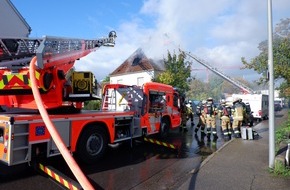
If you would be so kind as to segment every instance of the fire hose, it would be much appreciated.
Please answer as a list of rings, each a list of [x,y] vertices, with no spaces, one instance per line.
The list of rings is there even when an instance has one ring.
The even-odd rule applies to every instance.
[[[29,69],[31,85],[32,91],[37,107],[44,122],[51,136],[60,152],[71,170],[74,175],[84,190],[92,190],[94,189],[72,156],[59,134],[55,127],[55,126],[49,117],[47,111],[43,105],[41,96],[40,95],[35,75],[35,70],[37,58],[35,57],[31,60]]]

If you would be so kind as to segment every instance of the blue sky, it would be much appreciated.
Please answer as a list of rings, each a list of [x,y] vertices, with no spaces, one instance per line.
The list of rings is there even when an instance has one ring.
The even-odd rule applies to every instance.
[[[117,1],[109,0],[104,1],[88,0],[77,1],[67,0],[53,0],[47,1],[31,0],[27,1],[21,0],[10,0],[26,20],[32,29],[31,37],[40,37],[44,35],[85,38],[95,38],[107,36],[110,30],[115,30],[118,36],[115,48],[101,48],[76,62],[76,70],[93,71],[99,81],[108,75],[137,49],[141,47],[147,56],[154,59],[163,58],[168,50],[178,52],[177,48],[180,47],[184,50],[191,52],[208,62],[213,66],[223,71],[231,77],[243,77],[249,80],[253,80],[259,77],[255,72],[247,70],[239,71],[242,56],[249,60],[260,53],[257,48],[259,43],[267,38],[267,0],[221,0],[217,1],[209,0],[121,0]],[[273,25],[277,24],[282,18],[290,18],[290,0],[272,0],[273,10]],[[206,71],[193,71],[192,75],[196,75],[199,77],[206,76]],[[204,68],[197,63],[193,62],[193,68]],[[168,35],[170,39],[166,38],[164,34]]]
[[[27,1],[19,0],[11,0],[12,2],[28,23],[32,28],[31,37],[41,37],[45,35],[87,38],[94,38],[99,37],[105,34],[110,30],[115,29],[123,22],[133,19],[142,5],[142,1],[139,2],[131,0],[123,1],[117,1],[109,0],[105,1],[87,0],[78,1],[64,0],[53,0],[47,1],[31,0]]]

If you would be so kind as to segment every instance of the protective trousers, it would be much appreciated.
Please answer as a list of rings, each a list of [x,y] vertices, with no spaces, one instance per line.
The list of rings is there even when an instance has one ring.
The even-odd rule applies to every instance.
[[[182,119],[181,123],[181,127],[179,128],[181,132],[183,128],[186,132],[187,130],[186,126],[187,122],[187,113],[186,112],[182,112],[181,115],[181,119]]]
[[[221,119],[221,124],[222,130],[224,137],[229,136],[231,136],[232,130],[230,119],[230,117],[228,116],[222,116]]]
[[[194,125],[194,117],[193,113],[190,113],[189,116],[191,123],[191,127],[195,126]]]
[[[216,119],[214,115],[207,115],[206,117],[206,121],[207,135],[210,136],[211,132],[215,137],[217,136],[216,125]]]
[[[185,127],[186,127],[187,121],[187,114],[186,113],[182,113],[181,116],[182,122],[182,126]]]
[[[206,124],[206,120],[204,115],[201,115],[200,114],[198,123],[195,130],[196,133],[200,128],[201,130],[201,132],[204,133],[205,126]]]
[[[235,137],[240,138],[240,133],[241,135],[240,131],[240,128],[242,124],[243,120],[242,120],[238,118],[235,118],[234,116],[233,121],[233,129]]]

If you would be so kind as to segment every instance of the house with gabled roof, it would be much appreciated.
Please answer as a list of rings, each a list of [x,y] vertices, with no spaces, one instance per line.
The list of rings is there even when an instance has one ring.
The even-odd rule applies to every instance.
[[[150,59],[146,56],[141,48],[139,48],[116,69],[109,75],[110,79],[110,83],[120,84],[133,85],[142,86],[144,83],[152,81],[152,79],[156,77],[159,73],[164,71],[163,67],[162,66],[162,61],[157,62]]]

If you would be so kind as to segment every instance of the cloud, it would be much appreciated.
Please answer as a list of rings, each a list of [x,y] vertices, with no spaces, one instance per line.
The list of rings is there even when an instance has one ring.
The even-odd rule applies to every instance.
[[[257,47],[259,42],[267,39],[267,2],[264,0],[221,0],[217,1],[207,0],[147,0],[135,15],[128,20],[123,20],[116,30],[118,36],[115,48],[102,48],[81,60],[76,66],[78,68],[93,70],[98,79],[102,79],[110,73],[133,53],[136,49],[141,47],[148,57],[157,59],[166,56],[167,50],[178,52],[178,48],[192,52],[201,58],[218,67],[222,65],[226,67],[241,65],[241,57],[246,57],[248,60],[259,54]],[[275,0],[273,3],[273,23],[275,24],[282,18],[290,17],[290,0]],[[250,71],[243,71],[244,77],[248,74],[254,79],[254,72]],[[230,72],[237,75],[240,73]],[[257,73],[255,77],[260,77]]]

